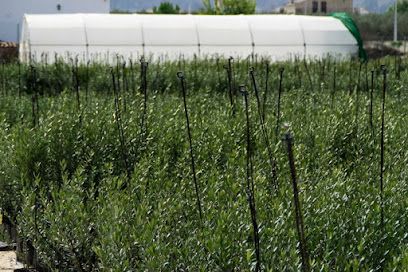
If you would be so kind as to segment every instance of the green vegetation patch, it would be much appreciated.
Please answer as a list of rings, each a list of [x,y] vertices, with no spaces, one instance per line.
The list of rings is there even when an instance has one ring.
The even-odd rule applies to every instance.
[[[223,65],[228,66],[228,59],[212,59],[169,62],[163,61],[142,65],[115,65],[112,78],[110,67],[100,64],[76,65],[38,63],[33,69],[27,65],[7,64],[1,66],[0,103],[0,205],[5,216],[15,223],[23,240],[35,248],[39,265],[52,270],[69,271],[111,270],[116,271],[255,271],[257,264],[247,184],[247,127],[244,98],[238,91],[238,84],[247,85],[250,141],[254,188],[253,193],[259,232],[259,268],[266,271],[299,271],[302,266],[296,227],[292,180],[282,125],[288,123],[294,140],[293,152],[311,270],[333,271],[408,270],[407,132],[408,126],[407,64],[405,59],[383,59],[365,64],[328,58],[307,63],[300,61],[268,64],[265,60],[232,60],[229,81]],[[385,105],[383,202],[380,197],[380,143],[383,75],[379,69],[381,63],[389,69]],[[249,66],[254,66],[253,72],[260,96],[264,123],[274,157],[279,187],[275,188],[257,102],[249,73]],[[183,71],[193,152],[190,148],[178,71]],[[203,215],[200,221],[191,166],[193,153],[199,194]],[[281,86],[278,124],[279,71],[284,68]],[[235,115],[231,106],[229,85],[234,103]]]

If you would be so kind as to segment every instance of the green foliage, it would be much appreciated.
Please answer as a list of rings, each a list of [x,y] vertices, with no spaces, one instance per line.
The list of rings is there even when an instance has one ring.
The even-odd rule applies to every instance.
[[[131,179],[127,180],[117,129],[109,66],[96,63],[79,67],[82,109],[78,112],[70,74],[71,65],[63,63],[43,65],[37,63],[40,114],[38,127],[32,127],[29,67],[22,64],[22,97],[18,96],[18,65],[6,64],[3,71],[8,85],[0,84],[0,182],[2,211],[17,224],[21,236],[36,248],[40,265],[54,271],[249,271],[254,269],[255,257],[246,183],[246,142],[243,98],[235,92],[236,112],[234,117],[229,106],[226,72],[221,68],[228,60],[209,59],[151,62],[147,71],[148,83],[148,98],[145,130],[140,130],[144,97],[139,93],[140,81],[139,68],[126,67],[127,79],[120,78],[120,96],[125,143],[132,171]],[[300,264],[292,200],[291,180],[285,144],[281,141],[283,130],[275,134],[278,74],[281,67],[285,67],[281,105],[281,120],[290,124],[295,140],[294,150],[309,253],[313,270],[330,271],[408,270],[408,262],[407,137],[408,96],[405,90],[408,83],[407,61],[403,60],[400,80],[396,75],[394,59],[389,58],[367,64],[368,77],[381,63],[390,68],[386,105],[384,215],[386,225],[380,226],[379,182],[381,86],[381,77],[375,74],[373,129],[369,125],[370,96],[363,65],[361,81],[357,79],[360,63],[331,59],[308,62],[313,88],[309,84],[305,66],[297,62],[271,63],[265,119],[276,159],[280,190],[276,193],[272,184],[267,150],[262,135],[254,92],[248,77],[248,66],[254,66],[259,92],[264,90],[266,65],[264,60],[237,59],[233,64],[233,82],[248,85],[251,126],[256,206],[260,232],[261,269],[265,271],[298,271]],[[175,73],[182,70],[186,78],[187,98],[199,189],[203,210],[203,225],[199,219],[190,167],[190,158],[180,86]],[[88,99],[84,96],[87,82],[89,89]],[[125,190],[121,189],[124,183],[129,184]],[[336,79],[332,74],[336,66]]]
[[[178,14],[180,11],[180,7],[176,4],[175,8],[171,2],[161,2],[158,8],[155,6],[153,9],[153,13],[158,14]]]
[[[397,1],[397,12],[400,13],[407,13],[408,11],[408,0],[403,0],[401,1]],[[394,3],[392,6],[391,5],[387,11],[388,12],[394,12],[395,8]]]
[[[218,4],[217,0],[214,0],[214,4],[212,6],[212,1],[210,0],[203,0],[203,4],[204,6],[203,10],[205,14],[217,14],[216,9],[218,9]]]
[[[204,12],[208,14],[215,14],[219,15],[224,14],[252,14],[255,12],[256,4],[256,0],[224,0],[220,1],[214,0],[213,2],[210,0],[203,0]]]
[[[256,0],[225,0],[223,1],[222,10],[223,14],[252,14],[255,12],[256,4]]]
[[[394,12],[387,12],[383,14],[373,13],[364,15],[354,14],[350,15],[355,22],[360,31],[361,34],[364,41],[388,41],[393,39],[394,19]],[[408,25],[405,23],[408,19],[408,12],[404,13],[400,13],[398,16],[398,37],[401,39],[406,36],[408,36]]]
[[[403,45],[403,42],[399,41],[397,42],[392,42],[391,45],[395,47],[399,47]]]
[[[115,8],[116,9],[111,10],[110,14],[111,13],[112,14],[128,14],[132,13],[126,10],[123,10]]]

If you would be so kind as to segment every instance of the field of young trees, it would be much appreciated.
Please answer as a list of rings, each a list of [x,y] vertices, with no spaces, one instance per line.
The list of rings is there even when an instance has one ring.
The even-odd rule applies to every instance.
[[[0,205],[5,222],[18,230],[20,258],[43,270],[76,271],[333,271],[406,271],[408,267],[408,137],[407,59],[386,58],[366,63],[329,58],[307,62],[297,59],[290,62],[269,62],[263,59],[214,59],[147,62],[120,58],[113,64],[64,62],[27,64],[12,63],[0,64]]]

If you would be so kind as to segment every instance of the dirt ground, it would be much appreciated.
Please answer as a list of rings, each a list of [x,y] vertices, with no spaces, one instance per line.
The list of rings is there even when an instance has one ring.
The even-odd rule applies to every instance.
[[[24,268],[22,264],[17,262],[16,255],[17,254],[13,251],[0,251],[0,272],[13,272],[14,270],[15,269],[19,269]]]
[[[401,56],[405,55],[408,50],[408,46],[405,42],[400,45],[402,46],[396,47],[391,45],[391,42],[365,42],[364,44],[364,48],[366,51],[370,59],[377,59],[386,56]]]

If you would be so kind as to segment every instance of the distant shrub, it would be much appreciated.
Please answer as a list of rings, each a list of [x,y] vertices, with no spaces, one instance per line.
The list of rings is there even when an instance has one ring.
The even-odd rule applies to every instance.
[[[157,9],[156,5],[153,9],[153,13],[158,14],[178,14],[180,11],[180,7],[176,4],[174,7],[172,3],[168,2],[161,2],[160,6]]]
[[[383,14],[373,13],[364,15],[356,14],[352,14],[351,16],[355,22],[359,29],[361,34],[364,41],[372,41],[391,40],[393,39],[394,19],[394,14],[391,12],[387,12]],[[398,13],[398,36],[401,40],[408,36],[408,25],[404,22],[407,22],[408,18],[408,13]]]

